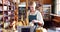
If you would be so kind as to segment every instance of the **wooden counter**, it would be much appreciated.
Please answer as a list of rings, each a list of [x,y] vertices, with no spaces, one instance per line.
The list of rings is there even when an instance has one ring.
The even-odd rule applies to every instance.
[[[53,22],[54,21],[58,23],[60,22],[60,17],[54,16]]]
[[[52,24],[56,27],[60,27],[60,15],[54,14],[50,14],[53,16],[52,19]]]
[[[58,23],[60,22],[60,15],[54,14],[49,14],[53,16],[52,19],[54,21]],[[54,17],[54,18],[53,19],[53,17]]]

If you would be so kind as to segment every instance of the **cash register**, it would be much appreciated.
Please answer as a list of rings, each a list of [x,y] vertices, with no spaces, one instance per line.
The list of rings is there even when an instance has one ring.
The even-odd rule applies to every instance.
[[[34,26],[17,26],[17,28],[18,32],[34,32]]]

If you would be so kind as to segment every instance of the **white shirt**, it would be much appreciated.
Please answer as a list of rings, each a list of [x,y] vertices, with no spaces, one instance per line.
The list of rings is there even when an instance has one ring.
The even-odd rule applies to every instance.
[[[30,11],[28,11],[28,15],[37,15],[37,20],[34,21],[36,22],[40,22],[43,26],[44,24],[44,22],[41,14],[37,9],[34,14],[30,13]]]

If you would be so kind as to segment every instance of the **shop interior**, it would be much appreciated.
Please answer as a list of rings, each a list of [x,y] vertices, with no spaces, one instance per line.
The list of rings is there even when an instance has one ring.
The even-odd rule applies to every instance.
[[[60,0],[0,0],[0,32],[33,32],[34,30],[34,26],[32,26],[32,24],[29,25],[28,21],[29,23],[28,18],[28,13],[27,13],[29,9],[30,9],[28,4],[30,1],[35,2],[36,2],[36,9],[40,11],[38,12],[41,12],[43,18],[44,24],[41,28],[40,26],[36,28],[35,32],[57,32],[55,31],[59,32],[60,30],[60,1],[59,3]],[[41,5],[41,7],[38,6]]]

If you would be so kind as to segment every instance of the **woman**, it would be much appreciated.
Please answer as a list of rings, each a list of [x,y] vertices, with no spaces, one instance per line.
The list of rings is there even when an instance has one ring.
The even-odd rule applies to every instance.
[[[29,23],[33,22],[31,23],[36,23],[40,25],[41,26],[45,25],[44,24],[43,19],[41,13],[37,10],[35,9],[36,5],[36,3],[34,2],[30,2],[29,4],[30,10],[28,12]],[[36,25],[37,24],[35,24],[35,25]]]

